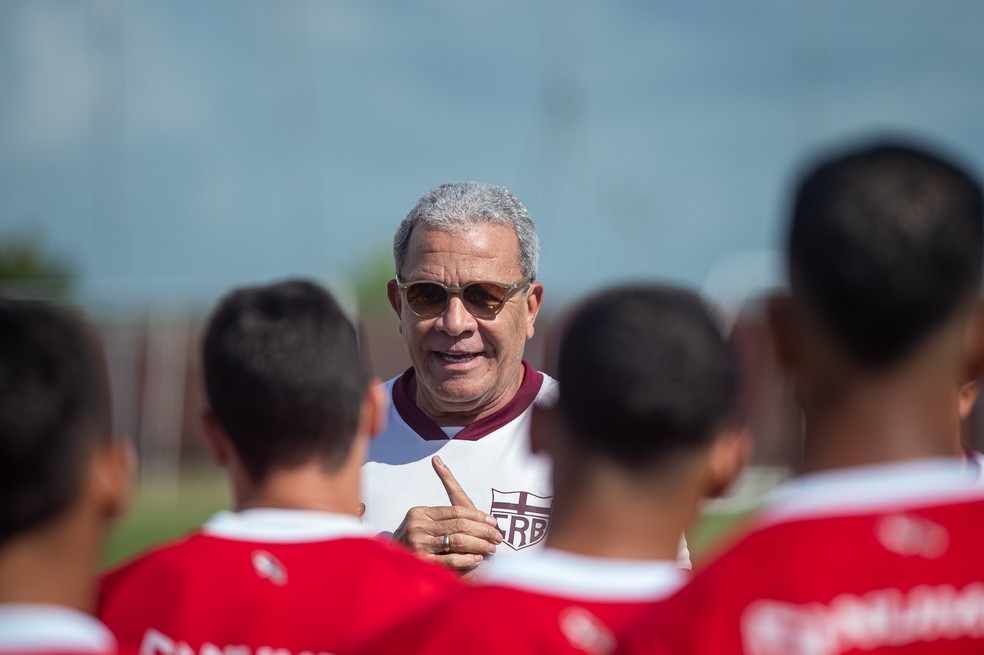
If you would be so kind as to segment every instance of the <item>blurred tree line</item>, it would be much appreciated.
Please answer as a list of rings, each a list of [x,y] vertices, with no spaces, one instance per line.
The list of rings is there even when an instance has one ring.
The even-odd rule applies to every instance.
[[[7,295],[37,297],[58,300],[65,300],[69,298],[73,290],[75,275],[74,267],[65,256],[51,251],[41,234],[32,230],[22,230],[0,235],[0,293]]]
[[[377,319],[381,317],[388,317],[392,312],[386,293],[387,282],[395,277],[393,257],[389,250],[381,250],[370,255],[357,265],[352,276],[360,316],[369,319]]]

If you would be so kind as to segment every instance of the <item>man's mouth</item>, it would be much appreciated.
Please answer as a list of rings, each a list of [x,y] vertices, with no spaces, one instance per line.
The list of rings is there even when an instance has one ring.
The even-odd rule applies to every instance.
[[[480,353],[456,353],[438,352],[437,355],[446,362],[454,364],[455,363],[466,363],[478,357]]]

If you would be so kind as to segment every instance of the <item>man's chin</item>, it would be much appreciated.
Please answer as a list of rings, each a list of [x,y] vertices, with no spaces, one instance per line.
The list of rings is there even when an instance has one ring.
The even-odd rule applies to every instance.
[[[452,380],[436,387],[433,391],[433,395],[442,402],[451,405],[457,405],[472,406],[480,403],[482,399],[486,396],[488,389],[471,381],[457,380]]]
[[[472,374],[435,375],[428,380],[422,381],[418,380],[418,384],[424,384],[432,397],[441,403],[450,406],[462,406],[467,407],[479,404],[489,391],[489,385],[483,380],[483,376]]]

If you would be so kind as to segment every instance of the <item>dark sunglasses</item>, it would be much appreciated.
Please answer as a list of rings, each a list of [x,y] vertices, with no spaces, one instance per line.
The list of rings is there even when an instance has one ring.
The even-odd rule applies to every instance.
[[[441,315],[446,311],[452,295],[458,295],[467,311],[473,316],[480,319],[493,319],[503,308],[508,300],[532,281],[533,275],[529,275],[513,284],[506,284],[488,281],[472,282],[460,287],[450,287],[435,281],[420,281],[401,283],[398,277],[396,280],[404,301],[415,315],[422,318],[433,318]]]

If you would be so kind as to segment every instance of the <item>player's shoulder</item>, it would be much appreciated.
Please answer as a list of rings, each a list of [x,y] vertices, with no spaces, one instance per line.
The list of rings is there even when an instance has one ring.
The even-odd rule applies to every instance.
[[[101,575],[99,581],[99,592],[100,600],[115,592],[129,581],[141,578],[169,578],[179,571],[192,567],[207,566],[207,559],[203,555],[210,547],[210,541],[199,529],[184,536],[147,549],[122,562]]]
[[[760,512],[748,525],[746,530],[701,572],[695,579],[741,576],[741,570],[751,579],[763,580],[763,569],[755,562],[768,562],[767,575],[784,579],[788,573],[802,579],[804,573],[803,562],[813,562],[809,569],[820,573],[824,568],[848,572],[858,565],[864,567],[886,558],[886,553],[899,551],[894,545],[894,534],[912,535],[929,530],[939,530],[947,534],[946,540],[956,552],[984,537],[984,495],[961,498],[955,501],[852,512],[835,512],[789,517],[772,515],[767,511]],[[830,548],[832,544],[850,544],[850,548]]]
[[[802,578],[804,561],[826,561],[823,550],[829,548],[831,535],[847,535],[843,531],[811,521],[774,524],[763,522],[754,517],[697,569],[689,583],[668,599],[667,604],[671,608],[692,603],[706,605],[713,600],[724,603],[778,581]],[[656,611],[666,611],[661,605]]]
[[[389,643],[394,647],[409,640],[417,645],[410,652],[449,654],[460,652],[461,644],[468,643],[468,652],[477,655],[500,655],[506,643],[509,652],[515,655],[546,653],[608,653],[615,643],[611,627],[595,613],[595,605],[578,600],[543,594],[506,585],[480,584],[469,586],[447,598],[411,625],[407,623],[402,635],[398,635]],[[488,626],[499,626],[505,631],[502,639],[474,639]]]
[[[480,584],[465,584],[443,603],[443,608],[440,613],[440,621],[453,620],[464,624],[476,622],[476,617],[481,616],[481,621],[496,621],[504,617],[511,622],[520,617],[533,620],[525,609],[538,606],[531,594],[514,588],[490,584],[478,583]]]
[[[655,617],[648,615],[618,636],[617,646],[614,651],[614,655],[677,655],[687,651],[685,646],[674,642],[671,623],[658,621],[661,615],[656,612]]]
[[[555,402],[559,387],[558,381],[545,372],[537,371],[541,379],[540,386],[536,398],[536,404]]]
[[[729,602],[714,592],[729,593],[726,582],[713,575],[702,579],[709,584],[705,588],[697,579],[708,573],[706,569],[667,598],[656,601],[641,610],[626,627],[621,630],[617,636],[618,648],[614,651],[620,655],[666,655],[692,652],[694,638],[711,631],[718,632],[722,625],[722,610],[726,611]],[[761,561],[756,567],[761,568]]]
[[[518,655],[543,652],[523,638],[524,626],[537,619],[524,614],[517,605],[504,622],[500,613],[489,613],[490,605],[486,602],[497,595],[482,585],[460,585],[457,589],[422,610],[414,612],[397,624],[369,639],[356,650],[357,655],[386,655],[397,652],[445,654],[467,652],[472,655],[499,655],[505,650]],[[504,638],[497,638],[494,632],[488,633],[489,626],[509,632]]]
[[[364,569],[387,579],[413,579],[431,581],[437,585],[455,589],[462,586],[457,576],[445,567],[425,561],[401,546],[383,537],[364,536],[339,540],[337,547],[350,551],[352,558],[361,562]]]
[[[660,652],[670,644],[676,644],[666,652],[673,652],[695,635],[697,623],[710,626],[720,621],[729,621],[728,614],[736,607],[751,601],[763,590],[782,580],[797,579],[802,575],[802,557],[810,557],[800,549],[805,542],[807,548],[820,547],[827,542],[813,543],[801,528],[813,526],[780,526],[759,524],[754,519],[743,527],[706,563],[699,568],[688,582],[666,598],[652,604],[641,612],[642,619],[636,622],[620,637],[619,642],[625,653]]]
[[[176,562],[182,562],[195,557],[204,549],[208,548],[209,541],[200,528],[192,532],[182,536],[151,547],[134,555],[112,568],[103,575],[103,579],[127,577],[137,571],[160,566],[166,566]]]

